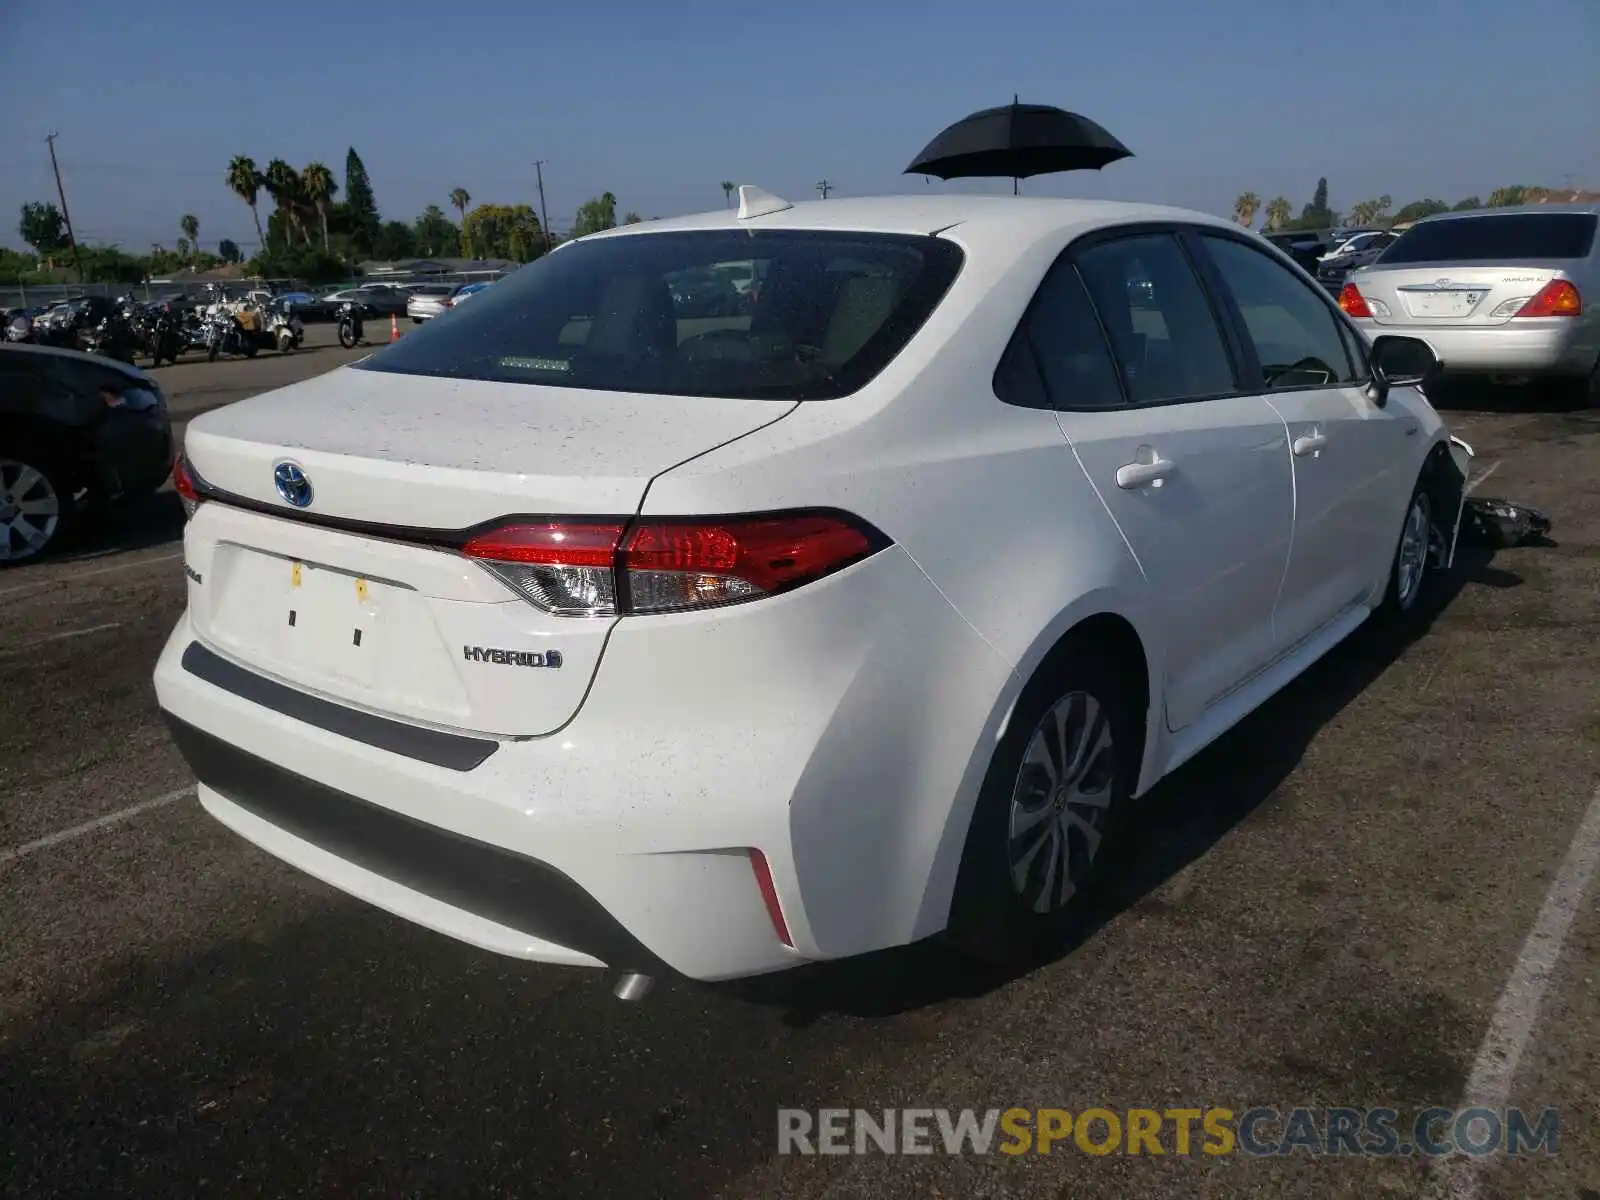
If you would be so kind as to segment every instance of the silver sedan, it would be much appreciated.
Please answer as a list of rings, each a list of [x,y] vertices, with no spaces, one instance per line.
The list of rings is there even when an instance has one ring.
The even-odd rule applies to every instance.
[[[1448,373],[1482,375],[1518,382],[1535,378],[1552,379],[1576,400],[1600,403],[1600,207],[1593,205],[1542,205],[1441,214],[1420,221],[1383,252],[1375,263],[1352,272],[1340,295],[1340,305],[1370,337],[1385,333],[1405,334],[1427,342]]]
[[[406,305],[407,314],[415,324],[442,314],[449,309],[451,297],[460,289],[457,285],[443,284],[439,285],[422,285],[413,289]]]

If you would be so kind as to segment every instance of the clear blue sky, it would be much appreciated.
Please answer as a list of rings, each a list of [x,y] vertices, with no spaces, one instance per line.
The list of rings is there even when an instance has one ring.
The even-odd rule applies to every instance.
[[[180,214],[198,215],[203,243],[255,240],[249,212],[222,184],[229,156],[327,162],[341,182],[347,146],[364,157],[383,217],[408,219],[461,185],[479,202],[537,203],[531,160],[544,158],[551,225],[565,229],[581,201],[609,188],[625,211],[656,217],[721,206],[724,177],[808,200],[824,176],[844,195],[920,190],[930,185],[898,172],[937,130],[969,111],[1021,97],[1090,114],[1124,140],[1138,156],[1104,170],[1032,181],[1026,192],[1160,200],[1225,213],[1242,190],[1289,196],[1297,211],[1326,174],[1336,210],[1373,195],[1452,200],[1512,183],[1600,187],[1600,0],[1373,0],[1365,4],[1175,0],[932,0],[920,6],[820,0],[620,0],[604,5],[496,0],[358,3],[77,0],[66,6],[0,0],[0,242],[20,247],[15,223],[23,200],[55,198],[43,135],[54,130],[77,233],[137,251],[176,241]]]

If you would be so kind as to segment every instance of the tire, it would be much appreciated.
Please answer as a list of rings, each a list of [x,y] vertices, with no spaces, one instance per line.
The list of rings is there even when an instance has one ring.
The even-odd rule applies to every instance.
[[[1141,714],[1137,710],[1137,694],[1110,659],[1086,645],[1069,647],[1030,682],[1018,702],[983,783],[967,834],[945,941],[960,954],[988,965],[1012,968],[1030,965],[1059,948],[1072,920],[1099,877],[1097,870],[1125,817],[1139,767]],[[1080,759],[1077,770],[1062,771],[1059,764],[1075,756],[1061,751],[1063,726]],[[1083,759],[1082,751],[1091,737],[1100,748]]]
[[[48,453],[34,448],[24,447],[18,451],[0,455],[0,569],[38,559],[58,543],[73,521],[73,495],[66,473]]]
[[[276,348],[279,353],[288,353],[294,349],[294,336],[290,333],[285,333],[278,336],[276,340]]]
[[[1424,474],[1418,481],[1408,501],[1383,598],[1374,614],[1387,623],[1397,623],[1412,617],[1422,606],[1421,602],[1434,573],[1429,563],[1429,544],[1435,520],[1434,503]]]
[[[356,345],[356,340],[353,329],[348,323],[341,323],[338,332],[338,339],[342,347],[347,349],[352,348]]]

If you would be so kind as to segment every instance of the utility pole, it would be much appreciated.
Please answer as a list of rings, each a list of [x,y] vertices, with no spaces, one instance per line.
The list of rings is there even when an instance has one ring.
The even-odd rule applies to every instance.
[[[825,179],[816,184],[816,188],[822,200],[826,200],[834,185],[829,181]]]
[[[74,235],[57,161],[54,144],[59,133],[52,132],[46,139],[49,149],[63,217],[73,255],[74,263],[80,285],[84,283],[84,277],[78,245]]]
[[[543,160],[535,160],[534,165],[536,169],[540,202],[540,217],[547,254],[553,248],[551,233],[548,222],[542,178],[542,170]]]

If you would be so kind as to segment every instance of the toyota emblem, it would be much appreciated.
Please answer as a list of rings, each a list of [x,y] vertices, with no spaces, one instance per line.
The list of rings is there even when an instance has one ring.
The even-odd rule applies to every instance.
[[[299,508],[306,508],[311,502],[313,493],[311,484],[303,469],[298,464],[291,462],[281,462],[274,467],[274,479],[277,492],[286,503]]]

